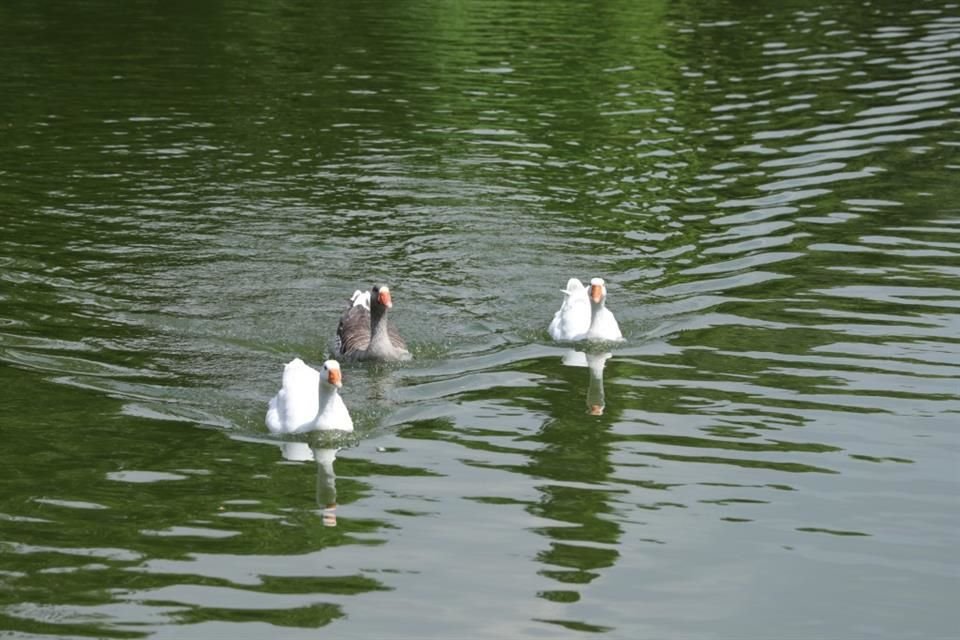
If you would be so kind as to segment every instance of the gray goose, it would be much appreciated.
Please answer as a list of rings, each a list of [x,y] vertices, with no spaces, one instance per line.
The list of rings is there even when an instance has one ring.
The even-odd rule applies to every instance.
[[[369,292],[355,291],[351,297],[351,303],[340,319],[334,344],[334,349],[336,356],[348,361],[362,360],[385,361],[398,361],[411,359],[411,355],[396,329],[387,322],[388,311],[392,306],[392,299],[388,287],[384,285],[374,285]]]

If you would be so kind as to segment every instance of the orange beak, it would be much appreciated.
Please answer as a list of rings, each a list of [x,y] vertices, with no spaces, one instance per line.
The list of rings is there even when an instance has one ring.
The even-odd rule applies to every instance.
[[[342,388],[342,375],[340,370],[336,369],[331,369],[328,374],[328,382],[338,388]]]
[[[379,302],[387,308],[392,308],[392,300],[391,295],[389,291],[381,291],[379,295]]]
[[[595,303],[600,303],[602,296],[602,287],[599,285],[591,285],[590,290],[590,296],[591,300]]]

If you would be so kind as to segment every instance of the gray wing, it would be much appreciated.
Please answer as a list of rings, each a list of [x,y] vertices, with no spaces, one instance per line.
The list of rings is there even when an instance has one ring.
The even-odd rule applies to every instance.
[[[370,311],[361,305],[355,305],[347,309],[341,316],[337,331],[337,349],[338,355],[350,359],[368,348],[370,340]]]

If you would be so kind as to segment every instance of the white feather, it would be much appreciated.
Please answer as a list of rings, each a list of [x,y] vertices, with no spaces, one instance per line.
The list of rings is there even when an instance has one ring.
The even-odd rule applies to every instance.
[[[352,306],[361,306],[365,308],[369,311],[370,309],[370,298],[371,294],[369,290],[365,291],[355,290],[351,297]]]
[[[316,370],[305,364],[301,359],[297,358],[285,365],[282,380],[282,387],[274,397],[270,400],[265,418],[266,425],[272,433],[281,434],[301,433],[307,431],[337,429],[347,431],[353,431],[353,424],[348,410],[339,394],[338,389]],[[340,368],[336,361],[330,360],[324,363],[325,374],[333,367]]]
[[[602,306],[594,310],[590,327],[584,338],[588,340],[617,341],[624,340],[617,321],[611,311]]]
[[[613,313],[605,305],[607,291],[603,279],[594,277],[589,286],[584,286],[577,278],[570,278],[564,291],[565,298],[561,307],[556,313],[548,329],[552,339],[559,341],[598,340],[603,341],[621,341],[623,337]],[[599,302],[593,302],[589,296],[590,286],[597,286],[601,287],[602,294]]]
[[[567,341],[580,339],[585,335],[590,326],[590,303],[588,295],[588,289],[577,278],[570,278],[564,291],[564,298],[561,307],[555,314],[549,326],[548,331],[553,339],[559,341]]]

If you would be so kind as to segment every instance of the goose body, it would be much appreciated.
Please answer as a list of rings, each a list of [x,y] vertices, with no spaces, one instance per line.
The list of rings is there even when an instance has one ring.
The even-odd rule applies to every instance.
[[[618,324],[612,312],[606,308],[605,303],[607,293],[604,280],[600,278],[593,278],[588,286],[584,286],[577,278],[571,278],[563,292],[565,297],[560,309],[556,312],[548,330],[553,340],[562,341],[597,340],[602,341],[621,341],[623,337]]]
[[[342,383],[339,363],[335,360],[327,360],[319,372],[297,358],[285,365],[282,380],[282,387],[269,403],[265,419],[266,425],[271,432],[277,434],[291,434],[317,430],[332,430],[353,431],[353,423],[348,410],[339,393]]]
[[[396,361],[409,360],[411,356],[404,341],[395,328],[388,321],[388,311],[392,306],[392,296],[387,286],[377,285],[367,292],[355,291],[351,298],[350,305],[341,316],[333,345],[333,349],[337,356],[349,361],[363,360],[386,361]]]
[[[564,291],[564,297],[561,307],[555,314],[549,326],[548,331],[553,339],[559,341],[572,341],[582,338],[590,328],[590,303],[587,289],[578,278],[570,278]]]

